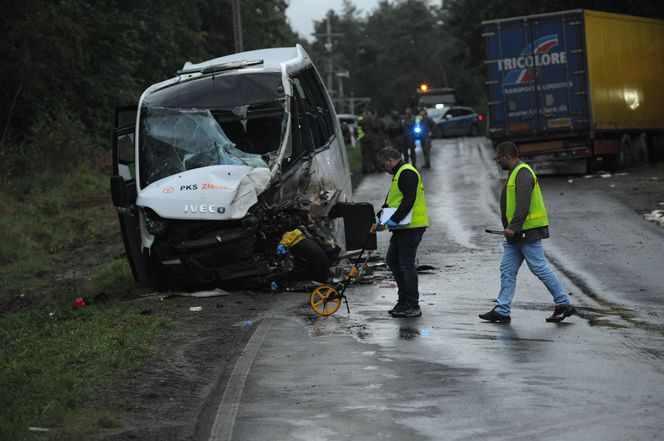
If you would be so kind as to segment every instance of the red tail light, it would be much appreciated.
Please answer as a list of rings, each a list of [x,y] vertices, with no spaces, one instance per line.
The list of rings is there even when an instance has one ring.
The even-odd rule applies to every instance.
[[[477,118],[478,120],[479,121],[483,121],[483,117],[480,113]]]

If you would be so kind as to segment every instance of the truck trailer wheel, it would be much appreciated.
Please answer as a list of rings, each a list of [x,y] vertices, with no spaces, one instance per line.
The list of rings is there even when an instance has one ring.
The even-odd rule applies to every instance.
[[[654,161],[664,161],[664,134],[656,134],[652,136],[650,146],[650,158]]]
[[[470,128],[469,131],[469,136],[472,137],[477,137],[479,134],[479,130],[478,126],[473,124]]]
[[[632,145],[632,164],[649,163],[649,152],[647,138],[646,134],[642,133],[634,138]]]
[[[617,156],[617,163],[618,169],[624,169],[630,167],[632,160],[632,144],[631,137],[626,134],[621,137],[620,144],[620,150]]]

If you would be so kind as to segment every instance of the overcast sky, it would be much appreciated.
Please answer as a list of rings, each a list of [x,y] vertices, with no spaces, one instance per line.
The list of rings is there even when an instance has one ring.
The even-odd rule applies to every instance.
[[[286,13],[291,25],[295,31],[308,40],[312,40],[313,24],[314,19],[320,21],[325,15],[328,10],[332,9],[341,14],[343,0],[291,0]],[[375,8],[379,0],[351,0],[360,11],[361,15],[364,15]]]

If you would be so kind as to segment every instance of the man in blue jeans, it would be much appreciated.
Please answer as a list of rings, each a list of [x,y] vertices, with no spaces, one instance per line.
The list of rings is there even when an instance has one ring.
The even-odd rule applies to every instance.
[[[501,287],[496,306],[491,311],[478,315],[481,319],[494,322],[511,322],[511,304],[516,288],[516,279],[519,268],[525,259],[530,270],[542,281],[553,297],[555,304],[554,313],[545,320],[548,322],[559,322],[575,313],[575,308],[570,303],[563,284],[551,269],[544,255],[542,240],[549,237],[548,219],[538,180],[531,167],[520,161],[518,148],[512,141],[499,144],[496,149],[497,159],[503,169],[509,171],[508,179],[501,193],[501,216],[506,240],[503,244],[504,252],[500,268],[501,274]]]
[[[385,171],[394,175],[383,209],[393,209],[394,213],[387,219],[383,219],[382,227],[389,229],[392,233],[386,259],[388,266],[392,272],[398,287],[398,301],[394,308],[387,312],[394,317],[419,317],[422,313],[419,304],[418,277],[416,266],[416,252],[428,223],[428,219],[423,184],[420,174],[412,164],[404,163],[401,157],[401,153],[392,147],[385,147],[378,153],[378,158]],[[405,221],[410,215],[410,221]]]

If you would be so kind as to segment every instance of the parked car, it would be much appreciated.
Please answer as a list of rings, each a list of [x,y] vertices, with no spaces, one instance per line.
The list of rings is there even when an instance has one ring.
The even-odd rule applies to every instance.
[[[427,116],[428,116],[437,123],[443,116],[448,108],[442,107],[444,108],[426,108]]]
[[[481,132],[484,116],[475,112],[472,108],[455,106],[446,108],[440,117],[433,118],[437,128],[434,132],[434,137],[459,136],[478,136]]]
[[[352,114],[337,114],[337,119],[339,123],[344,140],[346,144],[351,144],[354,148],[356,141],[357,125],[356,116]]]

